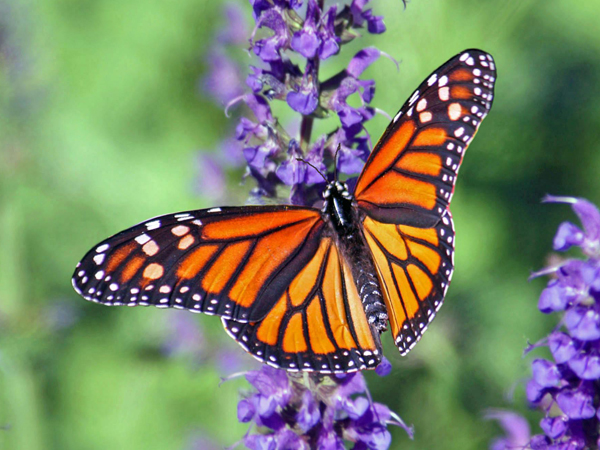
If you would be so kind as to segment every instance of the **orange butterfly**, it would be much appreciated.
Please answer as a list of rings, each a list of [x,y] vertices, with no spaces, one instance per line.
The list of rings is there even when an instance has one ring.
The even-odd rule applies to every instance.
[[[100,243],[80,261],[72,279],[75,290],[88,300],[107,305],[171,307],[221,316],[226,331],[248,352],[261,361],[284,370],[341,373],[376,367],[383,358],[379,334],[390,326],[396,344],[403,356],[416,344],[441,305],[453,272],[454,229],[449,204],[464,152],[491,107],[496,73],[491,55],[475,49],[463,51],[432,73],[401,108],[372,152],[358,180],[353,194],[339,181],[327,184],[322,210],[287,205],[214,208],[162,216],[143,222]]]

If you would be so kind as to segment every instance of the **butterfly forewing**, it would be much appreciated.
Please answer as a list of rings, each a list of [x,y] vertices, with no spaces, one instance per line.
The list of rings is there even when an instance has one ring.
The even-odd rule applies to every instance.
[[[437,223],[450,202],[459,168],[466,150],[481,122],[491,108],[496,75],[494,62],[490,55],[479,50],[468,50],[451,59],[430,75],[417,89],[395,117],[372,152],[356,185],[355,196],[360,207],[371,216],[385,222],[403,223],[418,226],[432,226]]]
[[[115,305],[172,307],[228,317],[238,321],[259,320],[272,308],[271,297],[278,297],[317,250],[324,224],[318,211],[312,209],[283,206],[220,208],[186,212],[154,218],[137,225],[102,242],[89,252],[78,265],[72,280],[76,290],[88,300],[108,305]]]
[[[490,55],[479,50],[468,50],[451,59],[431,74],[418,88],[400,110],[374,149],[357,183],[355,196],[363,216],[363,231],[375,263],[383,290],[394,339],[401,353],[406,354],[420,338],[442,303],[453,271],[454,230],[449,207],[458,171],[466,149],[491,107],[496,76],[494,61]]]

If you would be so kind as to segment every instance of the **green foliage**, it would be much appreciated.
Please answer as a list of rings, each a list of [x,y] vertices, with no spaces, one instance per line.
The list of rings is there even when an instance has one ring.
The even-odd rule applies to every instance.
[[[194,368],[183,359],[165,357],[160,350],[162,311],[146,309],[108,309],[82,301],[68,282],[77,260],[97,241],[136,222],[158,214],[211,206],[193,191],[196,150],[215,146],[230,125],[221,110],[197,92],[197,80],[204,73],[206,52],[221,19],[219,3],[185,0],[175,2],[33,1],[0,2],[0,166],[0,449],[184,449],[195,432],[230,446],[246,431],[237,421],[235,407],[241,380],[218,386],[219,375],[213,363]],[[457,232],[457,270],[444,307],[420,344],[404,359],[386,342],[394,370],[386,379],[368,375],[373,397],[387,404],[416,428],[415,441],[409,441],[401,430],[394,436],[393,449],[484,449],[497,429],[481,419],[484,408],[509,406],[505,394],[529,372],[527,361],[520,357],[527,341],[543,336],[551,325],[535,308],[543,281],[526,282],[530,271],[544,266],[554,230],[568,210],[538,204],[544,194],[584,196],[597,204],[600,200],[600,145],[597,136],[600,119],[600,36],[596,31],[600,8],[598,1],[520,2],[413,0],[404,11],[400,1],[372,1],[377,14],[384,14],[388,31],[382,36],[366,36],[360,45],[374,44],[400,61],[400,70],[383,60],[366,73],[378,81],[374,106],[393,114],[427,73],[464,48],[479,47],[494,55],[499,73],[494,107],[467,153],[453,203]],[[215,318],[201,319],[210,346],[222,346],[225,339]],[[377,137],[388,123],[382,115],[369,123],[369,132]],[[71,313],[73,324],[62,327],[55,311]],[[250,187],[232,183],[230,189],[242,198]],[[516,388],[516,408],[524,411],[522,386]],[[324,64],[324,74],[340,69]],[[351,46],[343,51],[348,58],[354,53]]]

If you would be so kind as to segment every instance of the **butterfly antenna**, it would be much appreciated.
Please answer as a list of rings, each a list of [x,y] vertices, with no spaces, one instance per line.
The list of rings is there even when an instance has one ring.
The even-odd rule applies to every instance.
[[[337,181],[338,181],[338,154],[341,148],[341,144],[338,144],[338,146],[334,155],[334,180]]]
[[[327,179],[323,174],[317,167],[306,160],[302,158],[296,158],[296,160],[301,161],[305,163],[314,169],[320,175],[321,175],[325,182],[326,184],[328,181]]]

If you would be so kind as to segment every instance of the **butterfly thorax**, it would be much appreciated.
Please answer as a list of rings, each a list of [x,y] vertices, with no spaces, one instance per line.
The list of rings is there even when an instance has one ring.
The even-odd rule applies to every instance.
[[[354,200],[345,183],[336,181],[329,184],[323,194],[324,202],[322,212],[330,226],[342,252],[350,267],[369,323],[380,333],[387,329],[388,316],[375,267],[368,248],[359,226],[361,219],[358,214],[358,210],[353,204]]]

